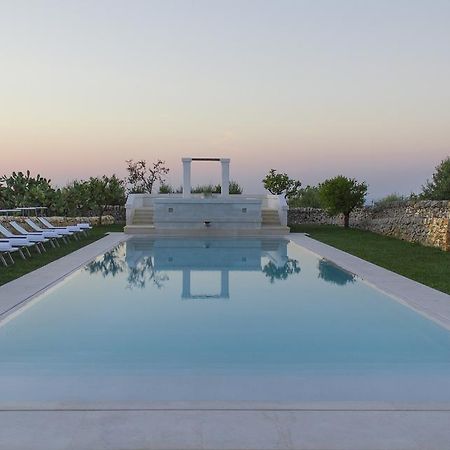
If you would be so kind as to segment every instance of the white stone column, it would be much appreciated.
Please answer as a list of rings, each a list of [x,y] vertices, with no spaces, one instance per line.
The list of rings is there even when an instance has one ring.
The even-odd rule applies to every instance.
[[[220,163],[221,161],[221,195],[224,196],[228,196],[229,194],[229,186],[230,182],[229,169],[230,159],[228,158],[221,158]]]
[[[191,166],[192,158],[182,158],[183,168],[183,198],[187,198],[191,196]]]

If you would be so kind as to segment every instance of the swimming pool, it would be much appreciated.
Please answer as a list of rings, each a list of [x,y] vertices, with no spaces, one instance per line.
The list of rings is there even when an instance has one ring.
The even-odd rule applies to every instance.
[[[450,332],[336,266],[286,239],[165,239],[131,238],[93,261],[0,323],[0,407],[80,407],[125,406],[142,407],[170,402],[267,402],[286,403],[329,402],[380,402],[435,403],[450,401]]]

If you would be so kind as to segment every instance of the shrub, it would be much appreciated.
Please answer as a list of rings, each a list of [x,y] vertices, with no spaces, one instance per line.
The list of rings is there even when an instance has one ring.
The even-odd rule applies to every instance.
[[[301,207],[320,208],[321,206],[319,192],[319,188],[316,186],[309,186],[309,185],[299,190],[298,194],[294,197],[289,198],[289,206],[294,208],[296,207],[303,208]]]
[[[391,205],[397,203],[399,203],[407,201],[407,199],[405,196],[395,193],[386,196],[374,202],[374,206],[378,208],[383,208]]]
[[[422,188],[422,198],[434,200],[450,200],[450,157],[448,157],[440,163],[436,168],[431,181],[427,180],[427,182]]]
[[[2,207],[7,208],[13,208],[23,206],[43,206],[48,208],[52,208],[55,201],[57,193],[51,185],[51,180],[41,177],[39,174],[35,177],[31,176],[29,169],[25,173],[21,172],[14,172],[9,176],[4,175],[0,179]]]
[[[201,193],[209,195],[216,194],[221,194],[221,185],[219,184],[215,185],[209,184],[207,185],[198,185],[191,189],[191,193]],[[235,195],[236,194],[242,194],[243,189],[238,182],[234,181],[230,181],[229,188],[229,194]]]

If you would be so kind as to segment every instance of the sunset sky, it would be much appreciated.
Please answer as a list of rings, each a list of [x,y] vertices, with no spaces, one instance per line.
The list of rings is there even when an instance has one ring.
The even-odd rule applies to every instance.
[[[261,180],[270,167],[286,172],[309,185],[340,173],[369,182],[369,198],[377,198],[389,193],[418,191],[438,163],[450,153],[450,0],[298,1],[144,1],[82,0],[70,1],[4,0],[0,2],[0,132],[1,174],[29,168],[62,184],[75,178],[114,173],[125,176],[125,159],[164,159],[171,169],[170,183],[181,185],[181,156],[231,156],[231,176],[242,184],[247,192],[261,192]],[[193,165],[193,183],[219,182],[219,165]]]

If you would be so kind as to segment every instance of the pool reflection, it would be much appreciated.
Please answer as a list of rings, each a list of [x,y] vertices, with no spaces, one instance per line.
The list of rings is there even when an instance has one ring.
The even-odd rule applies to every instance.
[[[135,237],[131,239],[88,264],[86,269],[91,274],[100,274],[104,277],[115,277],[119,274],[126,272],[127,287],[143,289],[149,284],[161,289],[169,278],[168,272],[175,271],[182,271],[182,298],[229,298],[229,271],[251,271],[262,272],[270,283],[286,280],[291,276],[299,274],[301,270],[298,261],[287,256],[288,239],[217,239],[213,240],[195,239],[152,239]],[[214,271],[220,273],[220,292],[216,294],[192,295],[190,288],[191,271]]]

